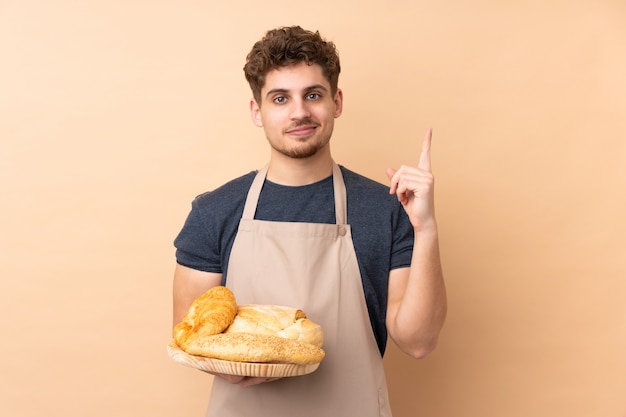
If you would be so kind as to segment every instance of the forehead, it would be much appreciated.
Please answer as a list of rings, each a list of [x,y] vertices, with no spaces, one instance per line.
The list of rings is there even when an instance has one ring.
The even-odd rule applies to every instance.
[[[262,96],[268,92],[273,90],[296,91],[305,90],[313,86],[322,86],[330,90],[330,82],[324,77],[322,69],[318,64],[307,65],[306,63],[299,63],[299,64],[276,68],[269,71],[266,75],[265,80],[265,84],[262,89]]]

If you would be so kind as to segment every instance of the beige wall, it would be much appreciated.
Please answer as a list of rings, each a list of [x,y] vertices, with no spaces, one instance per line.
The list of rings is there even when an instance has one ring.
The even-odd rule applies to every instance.
[[[3,0],[0,4],[0,146],[2,287],[0,301],[3,336],[0,351],[0,414],[8,416],[201,416],[205,407],[211,377],[171,362],[164,351],[170,330],[171,277],[174,263],[172,243],[195,195],[263,164],[267,155],[265,138],[249,121],[247,106],[249,93],[240,70],[249,47],[267,28],[296,23],[319,31],[336,41],[342,55],[345,107],[333,140],[335,158],[341,163],[383,182],[385,167],[416,162],[424,130],[434,127],[433,163],[437,181],[437,205],[450,305],[449,317],[437,351],[424,361],[410,361],[391,348],[386,361],[396,417],[626,416],[626,195],[626,4],[621,0],[534,0],[521,2],[400,0],[373,2],[322,0],[314,3],[282,2]]]

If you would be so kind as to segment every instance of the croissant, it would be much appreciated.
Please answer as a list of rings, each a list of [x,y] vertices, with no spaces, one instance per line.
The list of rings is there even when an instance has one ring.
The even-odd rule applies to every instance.
[[[235,297],[231,290],[223,286],[215,286],[207,291],[193,302],[188,312],[181,322],[176,325],[174,329],[174,339],[177,345],[186,351],[189,346],[195,340],[200,339],[223,332],[233,321],[237,311],[237,305]]]

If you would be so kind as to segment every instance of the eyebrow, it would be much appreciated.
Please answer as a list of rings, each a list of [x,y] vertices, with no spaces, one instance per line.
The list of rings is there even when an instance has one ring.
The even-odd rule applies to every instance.
[[[284,94],[289,93],[290,90],[282,88],[277,88],[270,90],[269,90],[264,97],[269,98],[269,96],[277,93]],[[326,87],[320,84],[315,84],[304,89],[305,92],[308,92],[312,90],[322,90],[325,92],[329,91]]]

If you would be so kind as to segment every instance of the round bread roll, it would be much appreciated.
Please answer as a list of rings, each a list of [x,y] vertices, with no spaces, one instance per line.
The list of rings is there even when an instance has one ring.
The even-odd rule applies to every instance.
[[[306,318],[302,318],[297,320],[291,325],[278,332],[277,335],[284,338],[298,341],[311,344],[319,347],[323,347],[324,335],[320,325]]]

